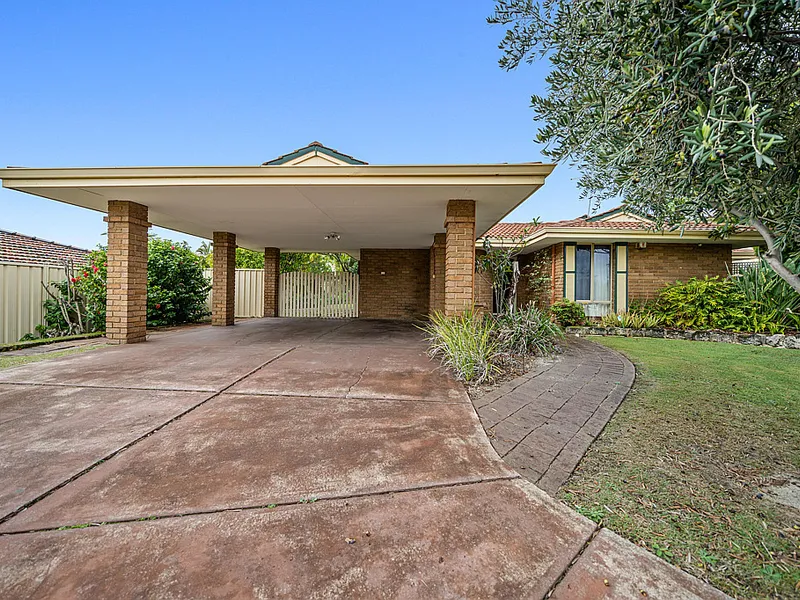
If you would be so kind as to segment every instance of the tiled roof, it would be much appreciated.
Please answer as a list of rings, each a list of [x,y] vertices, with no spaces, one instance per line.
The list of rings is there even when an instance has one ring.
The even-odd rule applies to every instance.
[[[548,228],[567,228],[613,230],[634,230],[645,231],[649,229],[648,224],[640,221],[589,221],[583,218],[553,222],[541,223],[537,226],[532,228],[530,223],[513,223],[501,222],[491,228],[484,237],[505,238],[517,238],[523,235],[527,227],[529,234],[540,229]],[[715,229],[716,225],[708,223],[688,223],[683,226],[684,231],[711,231]]]
[[[89,253],[88,250],[44,240],[14,232],[0,230],[0,262],[45,265],[62,265],[64,260],[72,260],[77,263],[83,263]]]

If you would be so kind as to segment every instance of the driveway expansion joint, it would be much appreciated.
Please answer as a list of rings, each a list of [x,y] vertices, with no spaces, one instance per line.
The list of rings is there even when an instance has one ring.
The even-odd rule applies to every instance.
[[[193,405],[152,429],[137,437],[131,441],[99,459],[83,469],[14,510],[0,517],[0,526],[9,521],[24,511],[93,470],[100,465],[112,459],[144,440],[154,435],[172,423],[177,421],[215,398],[219,397],[223,392],[270,363],[284,356],[297,347],[293,347],[277,355],[237,379],[219,391],[215,392],[200,402]],[[153,391],[175,391],[173,390],[149,390]],[[81,387],[79,386],[64,386],[68,387]]]
[[[404,486],[386,490],[358,492],[347,494],[331,494],[309,495],[298,500],[261,503],[254,505],[240,505],[218,508],[132,517],[84,523],[71,523],[46,527],[0,532],[0,538],[20,535],[58,531],[75,531],[92,527],[164,520],[195,516],[269,509],[314,504],[323,504],[327,502],[385,496],[423,491],[464,487],[503,481],[513,481],[522,478],[517,474],[471,478],[467,480],[429,483]]]

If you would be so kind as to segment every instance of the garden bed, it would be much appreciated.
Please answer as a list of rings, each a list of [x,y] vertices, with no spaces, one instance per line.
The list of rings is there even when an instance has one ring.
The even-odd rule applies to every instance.
[[[699,330],[684,330],[665,328],[643,328],[603,327],[589,326],[587,327],[567,327],[565,332],[569,335],[583,336],[609,336],[659,338],[681,340],[729,343],[753,346],[766,346],[778,348],[800,349],[800,334],[773,334],[728,332],[716,330],[707,331]]]
[[[0,345],[0,352],[6,352],[20,350],[38,346],[70,341],[75,341],[102,337],[104,332],[89,333],[48,338],[42,338],[31,340],[4,344]]]

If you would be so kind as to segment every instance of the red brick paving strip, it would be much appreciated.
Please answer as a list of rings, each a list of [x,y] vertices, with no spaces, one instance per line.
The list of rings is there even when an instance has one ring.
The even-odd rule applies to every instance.
[[[617,352],[585,340],[569,338],[565,352],[553,362],[542,365],[475,401],[475,407],[496,451],[510,466],[552,496],[569,477],[582,457],[610,419],[632,386],[635,372],[632,363]]]

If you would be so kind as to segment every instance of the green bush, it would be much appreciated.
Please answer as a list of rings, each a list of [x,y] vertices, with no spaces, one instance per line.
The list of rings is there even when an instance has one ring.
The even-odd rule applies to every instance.
[[[436,312],[431,315],[429,323],[424,327],[430,347],[429,353],[432,357],[437,356],[441,358],[443,365],[451,369],[458,379],[470,383],[481,383],[494,378],[500,371],[498,364],[501,353],[501,344],[497,334],[497,326],[491,318],[485,318],[468,311],[461,316],[448,317],[441,313]]]
[[[157,238],[150,238],[148,247],[147,325],[152,326],[166,326],[196,322],[209,314],[206,304],[206,300],[211,286],[203,274],[203,263],[201,258],[193,252],[186,243],[177,243]]]
[[[577,326],[581,326],[587,324],[587,319],[582,305],[567,299],[563,299],[550,306],[550,313],[554,320],[562,327]]]
[[[191,251],[188,244],[151,237],[148,244],[147,326],[162,326],[196,322],[209,314],[206,304],[206,299],[211,286],[203,274],[203,259]],[[92,251],[85,265],[75,268],[67,281],[51,284],[51,290],[55,298],[49,298],[45,303],[44,325],[36,328],[41,337],[100,331],[105,330],[106,304],[106,283],[107,277],[106,250]]]
[[[600,321],[602,326],[607,327],[618,327],[640,329],[656,328],[663,325],[663,319],[660,315],[651,313],[641,310],[633,310],[626,312],[606,315],[602,317]]]
[[[702,279],[693,278],[684,283],[680,281],[662,288],[652,309],[654,314],[661,319],[664,325],[681,329],[718,329],[740,331],[748,329],[748,316],[752,311],[751,305],[730,279],[721,279],[717,277],[706,277]]]
[[[773,332],[781,331],[788,328],[800,331],[800,294],[796,293],[786,281],[779,276],[762,260],[758,265],[746,270],[732,279],[737,289],[752,306],[753,310],[749,316],[754,331],[760,331],[756,328],[760,325]],[[794,273],[800,272],[800,256],[786,261],[786,266]]]
[[[555,351],[557,340],[564,337],[562,330],[550,318],[547,314],[533,306],[530,306],[505,313],[495,318],[498,336],[502,352],[512,355],[521,356],[536,354],[545,355]]]

